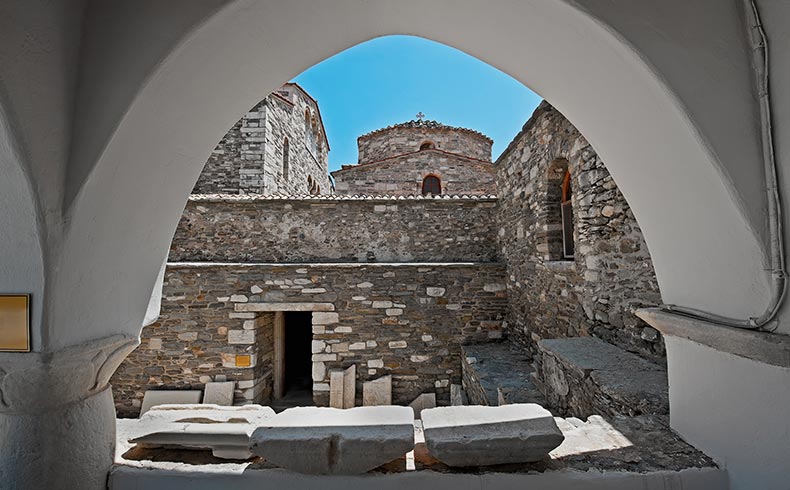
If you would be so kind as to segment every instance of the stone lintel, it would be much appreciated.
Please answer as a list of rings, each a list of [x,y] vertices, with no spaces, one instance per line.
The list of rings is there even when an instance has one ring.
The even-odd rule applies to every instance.
[[[235,304],[234,309],[238,312],[265,312],[288,311],[306,311],[329,312],[334,311],[336,307],[331,303],[300,302],[284,303],[270,303],[243,303]]]
[[[724,326],[703,321],[672,312],[659,308],[646,308],[635,311],[638,316],[665,336],[681,338],[707,346],[720,351],[767,364],[785,368],[790,367],[790,336]]]

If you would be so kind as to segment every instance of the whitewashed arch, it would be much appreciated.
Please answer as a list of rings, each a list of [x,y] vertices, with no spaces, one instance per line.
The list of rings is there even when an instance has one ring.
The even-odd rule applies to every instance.
[[[763,311],[770,295],[761,236],[759,180],[753,175],[760,166],[756,143],[749,135],[734,146],[713,119],[720,111],[747,112],[752,108],[747,100],[706,100],[704,116],[696,117],[680,75],[669,63],[664,71],[657,68],[669,54],[635,47],[645,32],[626,39],[617,24],[631,25],[622,11],[590,12],[571,2],[512,1],[495,8],[483,1],[389,2],[262,2],[239,0],[207,15],[164,50],[161,62],[155,64],[126,106],[116,108],[114,129],[105,141],[94,138],[75,142],[75,155],[100,155],[88,167],[70,169],[68,195],[70,227],[66,236],[52,314],[65,320],[53,343],[61,346],[112,332],[138,334],[153,285],[187,196],[215,142],[261,96],[321,60],[366,40],[388,34],[414,34],[455,46],[507,72],[549,100],[581,130],[604,159],[639,220],[652,255],[664,301],[743,318]],[[88,317],[72,308],[74,288],[79,285],[79,302],[95,305]],[[713,27],[731,34],[742,29],[730,23]],[[732,63],[742,70],[749,57],[733,55]],[[743,161],[755,162],[750,172],[743,171]],[[414,18],[410,4],[422,13]],[[672,12],[675,24],[681,12]]]

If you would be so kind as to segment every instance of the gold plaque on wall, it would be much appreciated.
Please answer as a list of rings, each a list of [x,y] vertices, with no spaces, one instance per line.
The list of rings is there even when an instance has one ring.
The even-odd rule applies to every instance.
[[[4,351],[9,352],[30,352],[30,295],[24,294],[8,294],[4,295],[0,294],[0,352]]]

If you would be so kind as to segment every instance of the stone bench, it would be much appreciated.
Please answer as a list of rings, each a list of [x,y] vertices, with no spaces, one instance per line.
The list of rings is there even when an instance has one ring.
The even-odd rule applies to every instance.
[[[589,337],[546,339],[538,342],[539,353],[535,359],[535,379],[546,395],[550,406],[561,414],[585,418],[592,414],[609,415],[652,415],[667,423],[669,409],[667,375],[665,368],[596,338]]]

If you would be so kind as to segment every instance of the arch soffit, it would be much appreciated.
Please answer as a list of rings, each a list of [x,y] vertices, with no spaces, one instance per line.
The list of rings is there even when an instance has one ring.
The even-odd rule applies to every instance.
[[[423,15],[414,20],[405,4],[370,3],[362,6],[350,1],[337,5],[313,5],[321,22],[302,22],[300,1],[275,6],[249,1],[232,2],[178,43],[129,105],[70,209],[72,225],[64,247],[63,264],[72,264],[60,279],[67,288],[85,280],[94,284],[83,290],[103,290],[118,277],[117,256],[127,250],[130,230],[147,240],[127,260],[139,266],[127,281],[135,284],[153,282],[187,196],[214,142],[259,96],[261,86],[272,90],[308,67],[344,49],[381,35],[408,32],[451,45],[492,64],[544,95],[581,130],[603,158],[639,220],[654,259],[661,288],[667,302],[677,302],[739,317],[759,312],[768,286],[766,277],[755,275],[764,258],[760,243],[711,154],[673,94],[633,48],[587,14],[564,2],[516,5],[497,14],[496,31],[478,28],[483,2],[452,3],[452,16],[446,17],[449,0],[419,6]],[[98,324],[127,315],[119,330],[137,332],[151,290],[128,299],[129,311],[120,313],[115,305],[94,313]],[[524,50],[517,59],[504,47],[513,45],[515,35],[521,45],[541,46],[540,50]],[[736,285],[716,298],[705,292],[723,282]],[[69,325],[68,300],[61,298],[54,307]],[[696,268],[710,273],[687,277],[671,272]],[[90,277],[76,271],[89,259],[95,268]],[[689,205],[701,197],[710,205],[688,211]],[[571,24],[577,29],[563,28],[564,36],[549,35],[554,28]],[[274,48],[293,49],[294,57],[273,52]],[[666,188],[673,188],[673,203],[663,198]],[[635,123],[651,114],[650,128]],[[700,196],[699,181],[708,182],[705,196]],[[590,74],[582,81],[572,74],[580,70]],[[348,29],[330,29],[333,19]],[[748,276],[750,288],[736,287]],[[83,243],[84,236],[94,237],[94,245]],[[600,115],[608,112],[607,124],[600,124]],[[381,22],[366,22],[367,16],[377,16]],[[721,232],[733,238],[722,245]],[[94,337],[88,326],[82,335]],[[685,240],[675,240],[676,233],[683,233]],[[717,248],[716,253],[693,252]],[[548,35],[553,43],[539,42]]]

